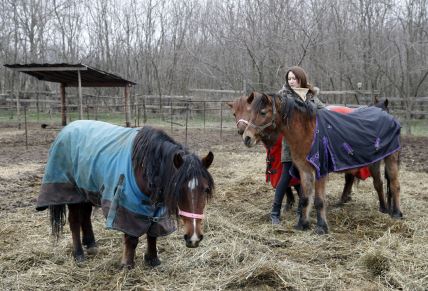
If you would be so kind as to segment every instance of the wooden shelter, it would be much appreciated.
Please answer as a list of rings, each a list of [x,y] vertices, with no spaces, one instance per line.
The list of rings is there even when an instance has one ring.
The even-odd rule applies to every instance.
[[[83,114],[82,87],[124,87],[124,100],[125,122],[126,126],[130,127],[130,115],[129,92],[129,88],[137,83],[127,80],[126,80],[119,76],[82,64],[52,63],[53,64],[44,63],[42,64],[33,63],[29,64],[5,64],[4,66],[16,71],[25,73],[43,81],[60,83],[61,106],[62,120],[62,125],[65,126],[67,118],[66,111],[66,100],[65,87],[77,87],[79,95],[79,118],[83,120]],[[18,99],[16,104],[19,104]]]

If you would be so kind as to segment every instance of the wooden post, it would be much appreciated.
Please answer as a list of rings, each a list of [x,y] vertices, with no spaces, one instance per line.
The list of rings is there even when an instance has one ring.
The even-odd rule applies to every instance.
[[[62,83],[60,85],[60,89],[61,107],[62,125],[62,126],[66,126],[67,124],[66,102],[65,93],[65,85],[66,84]]]
[[[25,137],[25,142],[26,150],[28,150],[28,137],[27,122],[27,115],[26,106],[24,106],[24,115]]]
[[[18,129],[21,129],[21,122],[20,105],[20,101],[19,94],[20,94],[19,90],[21,82],[21,76],[19,76],[19,80],[20,80],[18,84],[18,88],[16,90],[16,107],[17,113]]]
[[[125,123],[126,127],[130,127],[131,126],[130,121],[130,112],[129,99],[128,101],[129,95],[129,89],[128,83],[125,87],[124,92],[124,101],[125,119]]]
[[[220,102],[220,120],[221,118],[220,123],[220,137],[222,140],[222,133],[223,117],[223,113],[222,106],[223,102],[221,100]]]
[[[146,99],[144,98],[146,98],[143,94],[143,123],[146,123],[147,121],[146,105]]]
[[[95,97],[94,112],[94,119],[97,120],[98,120],[98,105],[100,102],[99,98],[99,94],[98,93]]]
[[[185,146],[187,146],[187,142],[188,128],[188,116],[189,108],[189,104],[187,101],[186,106],[186,114],[185,129]]]
[[[171,100],[170,103],[170,129],[172,135],[173,129],[173,108],[172,99],[169,100]]]
[[[133,109],[134,115],[134,119],[135,127],[139,126],[139,122],[138,118],[139,120],[138,111],[138,101],[137,96],[134,96],[134,105]]]
[[[40,110],[39,105],[39,94],[40,93],[36,92],[36,105],[37,117],[37,121],[39,121],[39,114]]]
[[[205,133],[206,125],[206,101],[203,101],[203,117],[204,131]]]
[[[78,76],[78,86],[79,104],[79,119],[83,119],[83,101],[82,92],[81,79],[81,75],[80,70],[77,70]]]

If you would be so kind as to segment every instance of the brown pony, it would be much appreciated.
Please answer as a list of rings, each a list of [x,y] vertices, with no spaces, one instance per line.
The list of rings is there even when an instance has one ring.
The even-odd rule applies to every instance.
[[[282,133],[290,147],[293,162],[299,172],[303,189],[300,200],[301,210],[296,228],[304,230],[309,228],[309,215],[313,197],[317,215],[317,225],[315,231],[319,234],[328,233],[328,226],[326,216],[325,184],[327,175],[316,178],[316,170],[307,158],[311,150],[314,139],[314,132],[317,127],[317,110],[308,101],[298,105],[294,100],[274,94],[252,93],[248,98],[247,102],[250,106],[251,113],[249,123],[243,134],[244,145],[251,147],[263,139],[268,146],[274,143],[278,135]],[[402,213],[400,209],[400,186],[398,178],[399,167],[399,150],[396,150],[384,157],[388,194],[388,203],[385,198],[380,170],[381,159],[368,165],[373,178],[373,183],[378,195],[381,213],[388,211],[393,218],[402,218]],[[345,172],[355,174],[358,168],[351,168]]]
[[[157,237],[167,235],[175,230],[175,220],[170,216],[181,217],[184,224],[184,240],[187,247],[193,248],[198,246],[203,237],[201,224],[204,217],[203,213],[207,201],[212,195],[214,188],[213,179],[207,170],[215,157],[210,151],[206,157],[201,159],[174,140],[161,130],[146,126],[140,129],[132,128],[125,128],[102,122],[85,120],[72,122],[59,133],[51,148],[36,209],[41,210],[49,209],[53,235],[58,237],[65,222],[66,205],[69,211],[68,219],[71,231],[73,244],[73,255],[76,261],[83,261],[85,257],[83,246],[87,248],[87,254],[96,254],[97,246],[91,222],[91,214],[93,206],[101,207],[106,220],[106,227],[124,232],[122,261],[122,267],[133,268],[135,252],[140,235],[147,234],[147,249],[143,260],[150,266],[159,265],[156,243]]]
[[[244,95],[234,100],[226,103],[230,108],[235,119],[237,130],[238,128],[238,134],[242,136],[248,124],[250,117],[251,110],[250,105],[247,101],[249,97]],[[351,194],[352,192],[352,187],[355,180],[355,175],[349,173],[345,173],[345,182],[341,197],[338,203],[340,205],[348,202],[352,200]],[[294,197],[292,192],[290,188],[287,188],[286,195],[287,200],[286,203],[286,210],[290,209],[294,203]],[[372,106],[378,107],[387,112],[389,112],[388,107],[388,99],[381,101],[376,98],[375,102]],[[349,112],[350,108],[340,106],[340,109],[347,109],[343,112]],[[268,141],[264,141],[262,136],[261,140],[265,147]],[[336,106],[331,106],[333,111]],[[381,211],[385,212],[385,209],[381,209]]]

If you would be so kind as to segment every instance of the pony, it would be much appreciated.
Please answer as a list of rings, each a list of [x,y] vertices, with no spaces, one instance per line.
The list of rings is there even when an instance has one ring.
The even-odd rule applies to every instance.
[[[78,263],[85,260],[84,245],[88,254],[97,254],[97,245],[91,223],[91,214],[94,206],[101,207],[106,220],[106,228],[123,232],[123,249],[121,266],[131,269],[135,266],[135,252],[140,236],[147,234],[147,249],[144,256],[145,263],[153,267],[160,264],[156,248],[157,237],[167,235],[176,230],[174,216],[178,221],[180,217],[184,225],[184,240],[187,247],[196,248],[203,238],[202,225],[206,203],[212,196],[214,189],[214,181],[208,170],[215,157],[211,151],[201,159],[167,135],[164,131],[148,126],[141,128],[126,128],[99,121],[80,120],[71,123],[62,129],[51,146],[36,209],[41,211],[49,208],[52,233],[58,238],[62,231],[66,218],[66,206],[68,206],[68,218],[73,244],[73,256]]]
[[[236,126],[238,131],[238,134],[242,136],[246,127],[247,127],[250,116],[250,106],[247,101],[248,97],[244,95],[232,101],[227,102],[235,119]],[[340,200],[339,199],[338,205],[344,204],[352,200],[351,194],[353,185],[356,177],[362,178],[362,179],[366,178],[368,174],[366,174],[367,168],[362,168],[358,174],[354,175],[349,173],[345,173],[345,182]],[[389,113],[388,104],[388,99],[380,100],[375,96],[374,102],[371,106],[377,107]],[[286,210],[291,209],[295,201],[293,194],[289,186],[286,191]],[[354,109],[342,106],[328,105],[327,109],[346,114],[351,112]],[[281,143],[277,141],[272,147],[267,147],[262,135],[261,140],[269,154],[269,149],[277,147],[281,147]],[[278,168],[274,169],[275,173],[280,173],[282,169],[280,165]],[[280,150],[273,152],[281,152]],[[275,158],[280,159],[280,156]],[[276,186],[272,183],[274,187]]]
[[[281,176],[282,168],[280,160],[282,142],[280,137],[273,147],[265,147],[267,152],[266,162],[268,163],[266,173],[266,180],[271,182],[272,186],[275,188]],[[244,95],[232,101],[226,103],[230,108],[233,115],[235,119],[236,126],[238,130],[238,134],[242,136],[243,133],[248,123],[250,111],[248,107],[247,100],[248,97]],[[294,196],[291,187],[287,187],[285,192],[286,196],[286,203],[285,210],[291,210],[295,202]],[[291,183],[299,183],[298,179],[295,181],[291,181]]]
[[[398,178],[399,171],[400,137],[400,131],[401,127],[397,120],[387,113],[376,107],[367,107],[355,110],[345,115],[323,109],[317,109],[313,104],[284,96],[252,92],[247,100],[251,110],[250,118],[242,136],[244,143],[247,147],[252,147],[261,140],[268,146],[273,145],[280,133],[284,136],[289,145],[293,161],[299,172],[303,189],[300,200],[301,211],[295,229],[305,230],[310,228],[309,215],[313,200],[317,215],[317,224],[314,232],[321,234],[329,233],[326,215],[326,204],[325,195],[326,178],[329,172],[343,172],[355,174],[361,166],[368,166],[373,179],[373,183],[379,197],[379,210],[397,219],[403,216],[400,207],[400,184]],[[387,183],[387,202],[385,198],[380,170],[380,164],[383,159],[385,163],[385,171]],[[352,126],[352,131],[344,133],[339,130],[345,126]],[[330,137],[331,132],[336,136]]]

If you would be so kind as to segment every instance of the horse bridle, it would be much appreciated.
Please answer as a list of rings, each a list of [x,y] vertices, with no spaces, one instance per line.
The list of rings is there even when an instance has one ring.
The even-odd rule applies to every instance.
[[[236,122],[236,126],[238,127],[239,123],[242,122],[246,124],[247,125],[250,123],[248,121],[244,119],[241,119]]]
[[[264,125],[258,126],[250,122],[247,122],[247,124],[260,132],[261,132],[265,129],[271,126],[274,128],[276,128],[275,120],[276,110],[275,100],[275,96],[274,94],[270,97],[272,97],[272,110],[273,112],[272,116],[272,120]],[[238,122],[239,124],[239,121]]]
[[[204,214],[199,214],[183,211],[179,208],[178,207],[179,212],[177,213],[181,216],[182,216],[195,219],[202,219],[200,220],[204,219]]]

